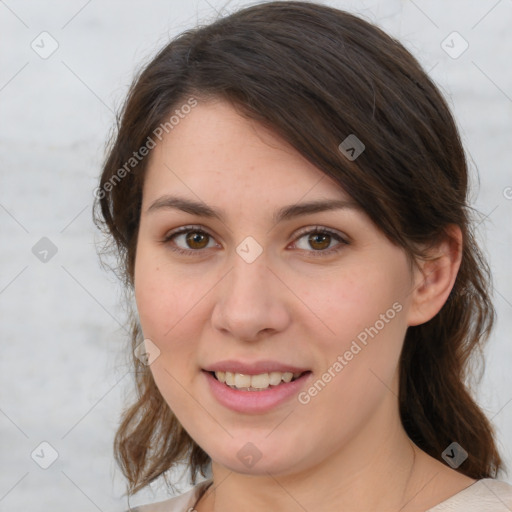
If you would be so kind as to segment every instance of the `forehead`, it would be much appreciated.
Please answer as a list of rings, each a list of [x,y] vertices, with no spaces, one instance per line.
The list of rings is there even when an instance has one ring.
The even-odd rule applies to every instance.
[[[298,201],[303,197],[349,199],[347,195],[335,181],[317,168],[275,133],[253,120],[243,117],[227,101],[200,102],[167,133],[152,151],[144,182],[144,201],[154,200],[158,194],[180,192],[208,202],[223,199],[244,202],[251,197],[263,203],[267,200]]]

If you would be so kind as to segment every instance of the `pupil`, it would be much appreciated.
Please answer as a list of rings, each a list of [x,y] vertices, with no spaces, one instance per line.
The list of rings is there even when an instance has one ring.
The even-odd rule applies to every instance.
[[[330,236],[331,235],[325,234],[313,234],[311,240],[309,241],[313,244],[313,248],[315,248],[314,245],[320,243],[322,246],[318,248],[320,249],[324,248],[329,245],[329,241],[328,240]],[[326,240],[327,241],[327,245],[325,245]]]
[[[197,232],[193,233],[192,233],[187,236],[187,242],[188,242],[194,246],[194,244],[198,244],[201,248],[205,245],[200,243],[202,242],[206,239],[205,235]]]

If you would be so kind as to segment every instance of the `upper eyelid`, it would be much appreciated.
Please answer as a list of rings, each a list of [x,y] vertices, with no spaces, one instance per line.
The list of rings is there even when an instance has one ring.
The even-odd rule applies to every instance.
[[[215,237],[210,231],[202,226],[198,225],[186,225],[166,232],[163,238],[168,239],[176,235],[197,231],[198,232],[203,232],[211,237]]]

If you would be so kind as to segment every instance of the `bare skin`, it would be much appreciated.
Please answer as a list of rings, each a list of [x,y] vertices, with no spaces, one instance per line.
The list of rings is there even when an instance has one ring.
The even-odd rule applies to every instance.
[[[321,510],[333,511],[345,510],[349,512],[362,512],[366,510],[372,510],[386,512],[425,512],[471,485],[477,481],[455,471],[429,456],[414,445],[411,449],[416,452],[416,460],[409,473],[410,477],[404,486],[403,498],[394,506],[384,493],[374,501],[375,505],[368,505],[369,501],[365,499],[363,490],[356,481],[352,482],[353,488],[344,492],[344,496],[336,497],[333,492],[329,497],[327,508]],[[226,504],[221,501],[227,494],[227,490],[219,499],[216,488],[212,485],[200,499],[193,509],[197,512],[210,512],[223,510]],[[314,489],[310,489],[311,499],[311,506],[306,506],[303,502],[292,505],[293,498],[289,497],[290,507],[286,510],[315,510],[315,503],[319,501],[318,496]],[[267,483],[271,494],[276,498],[282,498],[285,492],[281,486],[285,487],[280,479],[268,478]],[[241,500],[239,504],[243,505],[247,511],[258,511],[261,504],[251,496]],[[218,475],[218,481],[223,481],[230,474],[220,468],[213,472]],[[354,475],[354,479],[366,479],[364,474]],[[347,498],[349,494],[354,501],[350,502]],[[311,485],[308,480],[304,485]],[[268,502],[273,498],[268,497]]]
[[[315,200],[352,200],[338,185],[271,132],[239,115],[231,105],[221,101],[198,104],[153,150],[145,181],[135,269],[135,295],[143,333],[161,350],[150,369],[163,396],[190,436],[210,455],[215,485],[196,506],[197,512],[268,511],[378,511],[423,512],[475,482],[424,453],[410,441],[401,424],[398,409],[398,361],[407,327],[427,322],[443,307],[453,285],[460,263],[460,230],[452,228],[452,237],[434,249],[437,259],[411,270],[404,251],[390,242],[360,209],[348,207],[312,213],[274,222],[273,214],[282,207]],[[248,362],[270,359],[310,369],[313,381],[322,375],[366,328],[384,325],[319,393],[306,403],[292,399],[262,414],[244,414],[227,408],[215,399],[207,384],[203,367],[226,358]],[[167,194],[193,200],[223,211],[222,221],[169,207],[149,208]],[[236,253],[237,246],[250,235],[263,251],[250,265]],[[250,468],[236,455],[250,441],[262,457]],[[163,241],[177,229],[187,226],[192,234],[203,230],[203,245],[191,245],[185,233]],[[332,234],[323,239],[324,247],[307,234],[327,228],[344,239],[342,243]],[[394,307],[393,317],[376,323]]]

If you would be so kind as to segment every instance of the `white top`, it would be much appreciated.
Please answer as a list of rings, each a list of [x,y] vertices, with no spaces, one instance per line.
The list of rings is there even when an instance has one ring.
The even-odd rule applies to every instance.
[[[424,512],[512,512],[512,485],[505,482],[490,478],[478,480],[468,487],[439,504]],[[156,503],[142,506],[133,509],[129,512],[192,512],[194,506],[213,480],[209,479],[198,484],[187,492],[177,497]]]

